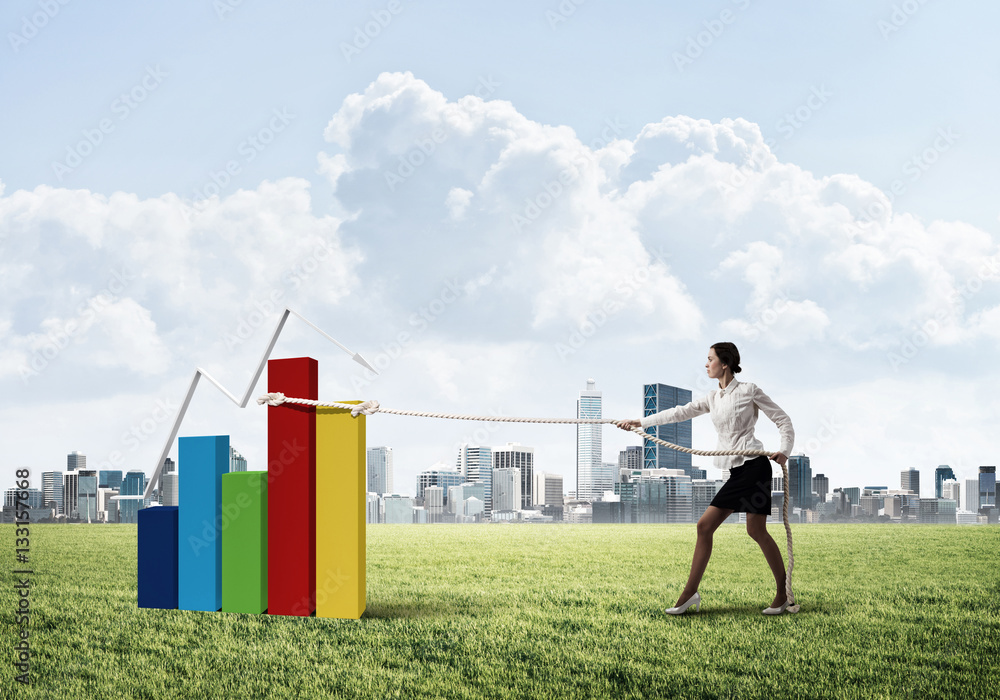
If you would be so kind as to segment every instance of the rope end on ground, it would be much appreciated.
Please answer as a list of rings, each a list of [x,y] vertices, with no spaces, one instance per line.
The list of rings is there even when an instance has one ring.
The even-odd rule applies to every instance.
[[[257,398],[258,405],[266,404],[270,406],[277,406],[284,403],[286,396],[280,392],[273,392],[264,394]]]

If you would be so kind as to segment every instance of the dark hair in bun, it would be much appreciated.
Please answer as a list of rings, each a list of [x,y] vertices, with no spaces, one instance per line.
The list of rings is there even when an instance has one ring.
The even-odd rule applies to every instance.
[[[720,342],[712,345],[711,348],[715,350],[717,356],[722,364],[729,367],[733,374],[741,372],[740,361],[740,355],[736,345],[730,342]]]

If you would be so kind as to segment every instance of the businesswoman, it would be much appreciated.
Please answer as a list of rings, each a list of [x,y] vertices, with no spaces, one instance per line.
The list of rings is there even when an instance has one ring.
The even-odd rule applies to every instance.
[[[783,466],[791,452],[794,440],[792,423],[787,414],[753,383],[737,381],[734,374],[741,372],[739,351],[733,343],[721,342],[711,346],[705,366],[709,377],[719,380],[719,389],[689,403],[636,420],[619,421],[618,427],[627,430],[683,421],[709,412],[718,435],[717,450],[765,449],[754,434],[759,409],[779,428],[782,446],[769,458]],[[738,511],[747,512],[747,532],[760,546],[775,579],[778,593],[763,614],[782,614],[788,605],[785,589],[786,574],[780,549],[766,529],[766,519],[771,510],[771,466],[767,457],[715,456],[715,467],[730,469],[730,476],[697,523],[697,540],[689,578],[674,607],[665,611],[671,614],[681,614],[694,604],[696,612],[700,607],[699,584],[711,555],[714,532],[731,513]]]

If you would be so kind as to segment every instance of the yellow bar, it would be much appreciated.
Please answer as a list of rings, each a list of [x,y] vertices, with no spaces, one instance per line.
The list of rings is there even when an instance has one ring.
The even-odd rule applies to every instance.
[[[365,417],[362,413],[354,419],[348,409],[316,408],[316,617],[359,619],[366,607],[366,462]],[[339,403],[362,403],[358,401],[344,401]]]

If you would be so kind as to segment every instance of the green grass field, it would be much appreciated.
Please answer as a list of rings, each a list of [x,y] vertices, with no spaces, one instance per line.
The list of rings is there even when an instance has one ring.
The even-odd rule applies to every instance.
[[[601,525],[369,526],[367,612],[360,621],[137,609],[136,604],[136,530],[135,526],[37,525],[31,527],[32,564],[38,573],[31,593],[33,661],[30,687],[23,688],[13,680],[14,526],[2,525],[8,574],[1,596],[0,697],[75,698],[439,697],[444,698],[1000,698],[1000,528],[994,526],[793,525],[796,549],[793,583],[801,613],[771,617],[760,614],[774,595],[773,580],[759,548],[740,525],[724,525],[716,532],[714,552],[701,586],[702,611],[673,617],[661,611],[674,604],[688,574],[695,536],[693,525]],[[770,530],[784,553],[784,527],[771,524]]]

